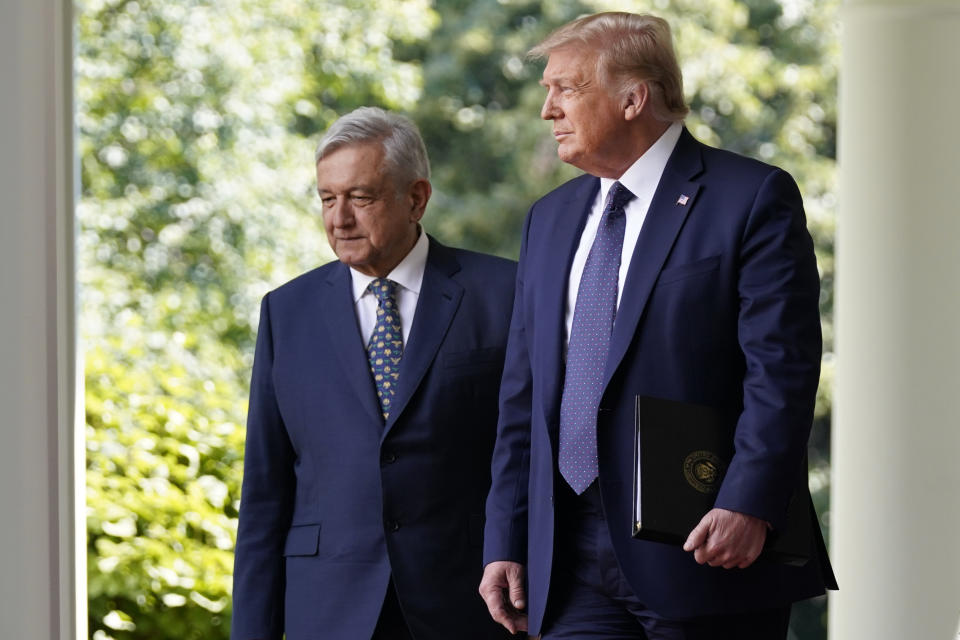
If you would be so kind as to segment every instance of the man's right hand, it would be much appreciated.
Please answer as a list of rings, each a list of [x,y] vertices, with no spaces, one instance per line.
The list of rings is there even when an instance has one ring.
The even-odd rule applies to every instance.
[[[527,632],[527,614],[523,612],[526,606],[524,586],[525,574],[525,565],[509,561],[493,561],[486,566],[479,588],[479,593],[483,598],[494,621],[498,622],[511,633]]]

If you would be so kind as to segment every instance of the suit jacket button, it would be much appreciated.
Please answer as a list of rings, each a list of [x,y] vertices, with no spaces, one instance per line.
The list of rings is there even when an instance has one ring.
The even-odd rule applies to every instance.
[[[396,453],[390,451],[387,452],[383,452],[381,456],[381,462],[384,464],[390,464],[394,463],[397,459]]]
[[[398,531],[400,528],[400,522],[392,520],[386,522],[386,526],[389,531],[394,532]]]

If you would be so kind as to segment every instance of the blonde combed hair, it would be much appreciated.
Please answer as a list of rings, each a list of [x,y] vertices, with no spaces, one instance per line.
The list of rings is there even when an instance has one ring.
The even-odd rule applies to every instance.
[[[547,58],[552,51],[564,48],[576,48],[595,53],[598,73],[605,86],[617,93],[626,94],[638,83],[645,83],[653,98],[654,115],[659,121],[682,121],[690,111],[683,97],[682,73],[676,58],[669,24],[661,18],[648,14],[635,14],[623,12],[605,12],[579,18],[557,29],[542,42],[530,50],[528,56],[534,59]]]

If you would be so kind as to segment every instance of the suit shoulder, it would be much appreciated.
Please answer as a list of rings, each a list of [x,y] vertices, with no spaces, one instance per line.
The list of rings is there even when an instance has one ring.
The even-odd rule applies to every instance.
[[[335,260],[299,275],[274,289],[268,293],[272,300],[280,301],[291,300],[300,300],[305,293],[315,291],[319,284],[325,281],[341,263]]]
[[[535,209],[542,205],[551,206],[551,203],[558,200],[566,200],[582,190],[591,188],[599,184],[598,178],[588,174],[584,174],[569,180],[544,195],[533,203],[531,210]]]
[[[701,143],[705,169],[715,175],[719,175],[725,178],[762,182],[774,173],[781,173],[789,177],[789,174],[781,168],[751,157],[732,151],[717,148]]]
[[[477,273],[486,278],[507,280],[512,282],[515,276],[517,267],[516,261],[509,259],[465,249],[451,248],[457,260],[464,271]]]
[[[468,265],[503,270],[515,269],[516,261],[514,260],[494,255],[461,248],[451,248],[460,263],[464,266]]]

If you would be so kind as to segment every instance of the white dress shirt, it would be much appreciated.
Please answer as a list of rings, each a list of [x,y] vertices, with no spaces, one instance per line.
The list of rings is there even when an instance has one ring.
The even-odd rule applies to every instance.
[[[626,222],[619,274],[617,306],[620,302],[628,270],[645,217],[666,165],[681,134],[682,124],[675,121],[641,157],[636,160],[618,180],[635,196],[625,207]],[[601,178],[599,192],[586,221],[570,270],[565,318],[566,335],[565,344],[569,341],[580,283],[585,263],[596,236],[602,216],[607,193],[616,180],[608,178]]]
[[[407,344],[416,309],[425,269],[429,246],[427,235],[421,228],[417,242],[404,259],[385,277],[397,283],[396,292],[396,301],[399,309],[404,346]],[[376,296],[368,290],[368,286],[375,278],[351,268],[352,285],[356,315],[365,347],[376,326],[376,314],[378,303]]]

